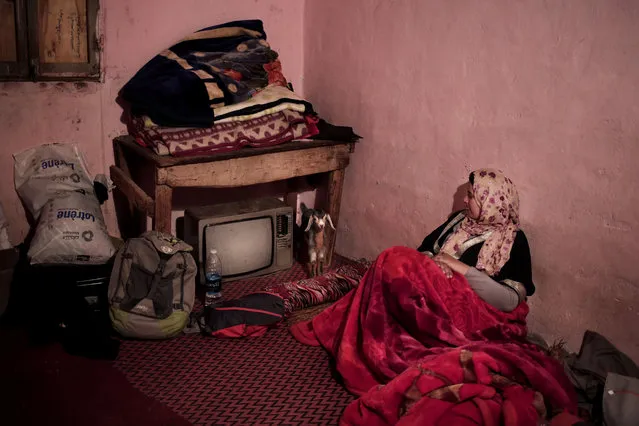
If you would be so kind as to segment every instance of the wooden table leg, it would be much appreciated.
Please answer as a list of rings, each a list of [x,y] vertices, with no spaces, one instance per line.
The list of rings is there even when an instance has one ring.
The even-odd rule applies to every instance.
[[[119,228],[121,236],[125,240],[129,238],[137,237],[146,230],[147,212],[152,215],[153,200],[137,186],[130,171],[136,166],[129,164],[131,160],[126,154],[120,144],[114,143],[114,158],[115,166],[110,166],[110,175],[117,188],[113,192],[114,204]]]
[[[325,206],[324,209],[330,216],[336,229],[338,226],[339,218],[345,171],[344,169],[339,169],[328,173],[326,184]],[[336,231],[331,230],[329,238],[327,265],[332,265],[334,249],[336,241]]]
[[[167,185],[156,185],[155,190],[155,201],[153,223],[153,230],[154,230],[171,234],[171,224],[172,202],[173,188]]]

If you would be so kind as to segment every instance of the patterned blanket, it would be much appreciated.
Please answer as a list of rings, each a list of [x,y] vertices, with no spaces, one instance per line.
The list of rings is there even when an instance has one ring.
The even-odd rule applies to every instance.
[[[480,425],[493,426],[537,426],[545,423],[546,419],[553,418],[559,413],[567,415],[566,409],[574,410],[574,403],[564,389],[565,384],[559,379],[563,374],[558,363],[543,354],[512,343],[485,343],[481,342],[458,348],[439,348],[404,371],[386,385],[374,388],[347,407],[340,421],[341,425],[368,425],[372,426],[393,425],[417,425],[432,426],[439,425],[472,426]]]
[[[215,119],[215,109],[244,102],[266,87],[286,87],[287,83],[282,72],[277,53],[269,47],[262,22],[257,20],[231,22],[202,29],[157,55],[144,65],[123,88],[120,95],[131,107],[133,116],[147,116],[158,125],[173,127],[211,127]],[[305,113],[311,113],[312,107],[306,102],[302,102]]]
[[[296,111],[285,110],[268,115],[244,121],[216,124],[208,128],[176,128],[159,126],[142,117],[133,117],[130,123],[129,131],[141,145],[151,148],[159,155],[188,156],[205,155],[235,150],[244,146],[261,147],[276,145],[296,139],[302,139],[318,134],[316,119],[310,116],[305,116]]]
[[[309,322],[295,324],[289,329],[296,339],[310,345],[320,345],[330,353],[347,389],[361,397],[345,410],[340,423],[347,425],[480,425],[536,426],[552,414],[562,411],[574,412],[576,408],[575,393],[560,364],[533,345],[525,343],[528,307],[524,301],[511,313],[501,312],[484,302],[470,287],[463,276],[456,274],[449,280],[431,259],[414,250],[403,247],[394,247],[382,253],[351,292]]]
[[[264,291],[276,294],[280,296],[284,299],[284,306],[285,316],[289,316],[292,312],[329,302],[333,302],[338,300],[354,288],[355,288],[367,269],[369,263],[355,263],[341,266],[335,270],[317,277],[279,284],[267,287]]]

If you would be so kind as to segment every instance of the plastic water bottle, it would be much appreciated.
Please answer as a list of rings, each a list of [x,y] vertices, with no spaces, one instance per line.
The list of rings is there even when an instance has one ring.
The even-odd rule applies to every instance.
[[[213,304],[217,301],[222,298],[222,267],[221,262],[215,249],[211,249],[207,255],[205,269],[205,285],[206,289],[205,300],[205,307]]]

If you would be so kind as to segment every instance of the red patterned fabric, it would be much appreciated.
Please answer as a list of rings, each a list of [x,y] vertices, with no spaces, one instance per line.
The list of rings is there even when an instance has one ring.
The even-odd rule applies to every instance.
[[[278,295],[284,300],[284,311],[286,316],[289,316],[292,312],[340,299],[357,285],[366,271],[367,264],[363,263],[355,263],[341,266],[337,270],[328,272],[320,276],[289,282],[272,285],[264,290]]]
[[[569,382],[558,363],[524,342],[527,331],[525,321],[529,306],[523,303],[511,313],[500,312],[480,299],[459,273],[448,280],[430,258],[412,249],[397,246],[383,252],[367,272],[357,288],[311,321],[291,326],[291,332],[298,340],[307,344],[323,346],[335,359],[335,364],[347,388],[353,393],[364,396],[347,408],[342,420],[344,424],[394,424],[410,412],[411,418],[407,424],[443,424],[430,419],[451,415],[447,409],[471,399],[472,410],[479,410],[485,424],[492,424],[489,417],[498,412],[505,416],[514,411],[527,418],[538,418],[535,400],[542,396],[555,409],[575,409],[574,396]],[[462,417],[477,418],[461,407],[452,410],[461,416],[452,424],[463,425]],[[449,386],[453,396],[439,397],[425,394]],[[412,385],[417,386],[420,396],[417,403],[407,405],[406,400],[417,398]],[[424,407],[433,413],[430,418]]]
[[[205,155],[236,150],[244,146],[261,147],[277,145],[297,139],[309,138],[318,134],[317,121],[316,117],[306,116],[296,111],[284,110],[266,116],[243,121],[216,124],[209,128],[181,128],[163,127],[150,123],[141,117],[132,117],[129,128],[130,132],[142,146],[150,147],[159,155],[188,156]]]
[[[457,426],[474,425],[537,426],[540,420],[552,414],[547,412],[546,403],[554,410],[574,409],[575,403],[568,384],[564,382],[561,366],[553,359],[533,350],[511,343],[478,343],[459,348],[438,348],[384,386],[373,389],[347,407],[341,419],[341,425],[453,425]]]
[[[264,65],[264,69],[268,72],[268,85],[279,85],[285,87],[287,87],[288,84],[284,75],[283,75],[281,62],[278,59],[269,63]]]

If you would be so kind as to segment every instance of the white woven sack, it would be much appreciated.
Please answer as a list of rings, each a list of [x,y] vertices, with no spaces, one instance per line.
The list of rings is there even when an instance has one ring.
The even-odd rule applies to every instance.
[[[75,192],[69,192],[47,202],[41,211],[40,218],[28,254],[31,264],[105,264],[115,253],[115,248],[108,234],[98,200],[91,190],[91,193]]]
[[[93,193],[93,183],[85,163],[76,145],[72,144],[47,144],[26,150],[14,155],[14,179],[16,191],[33,217],[37,221],[43,206],[51,199],[71,191],[82,190],[88,193]]]

